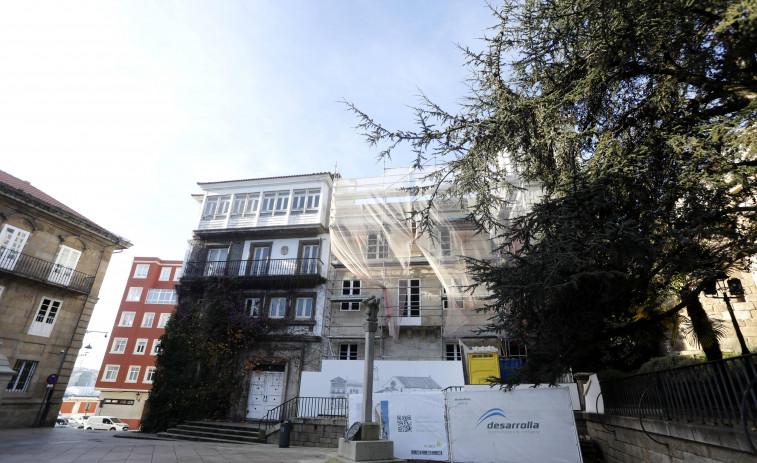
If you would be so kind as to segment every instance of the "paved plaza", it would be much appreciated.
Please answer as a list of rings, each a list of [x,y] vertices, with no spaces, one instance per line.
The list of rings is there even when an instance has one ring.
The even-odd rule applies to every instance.
[[[119,463],[142,463],[146,462],[161,463],[205,463],[209,462],[218,463],[234,462],[245,463],[323,463],[327,454],[336,452],[336,449],[327,448],[303,447],[280,448],[276,445],[264,444],[224,444],[184,441],[172,441],[136,438],[127,438],[124,434],[117,439],[114,432],[102,431],[91,431],[62,427],[60,428],[29,428],[6,430],[0,430],[0,463],[92,463],[96,462]]]

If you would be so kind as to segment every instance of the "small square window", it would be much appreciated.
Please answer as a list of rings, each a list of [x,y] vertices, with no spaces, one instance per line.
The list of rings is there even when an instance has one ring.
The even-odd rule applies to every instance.
[[[161,270],[159,278],[160,281],[170,281],[171,267],[162,267]]]
[[[342,295],[361,295],[361,280],[343,280],[342,289]]]
[[[139,302],[141,298],[141,296],[143,289],[142,287],[130,287],[126,298],[126,301],[133,302]]]
[[[119,324],[119,326],[124,327],[129,327],[133,326],[133,324],[135,317],[135,312],[123,312]]]
[[[358,348],[358,344],[354,343],[347,344],[340,344],[339,357],[340,360],[357,360],[358,356],[357,352]]]
[[[155,313],[148,313],[150,312],[143,314],[143,318],[142,322],[141,327],[146,328],[151,328],[153,324],[155,315]]]
[[[149,264],[138,264],[135,266],[135,270],[133,278],[146,278],[149,270]]]
[[[462,356],[460,347],[460,343],[445,343],[445,360],[452,361],[458,361],[462,360]]]

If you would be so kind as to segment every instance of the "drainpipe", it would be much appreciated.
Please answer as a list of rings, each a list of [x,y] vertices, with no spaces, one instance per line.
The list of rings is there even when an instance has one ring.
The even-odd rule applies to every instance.
[[[56,374],[59,378],[66,358],[73,344],[87,301],[91,292],[91,287],[89,292],[85,294],[83,303],[76,322],[74,326],[73,332],[66,349],[61,351],[62,358]],[[50,408],[52,396],[55,390],[55,384],[48,385],[48,390],[42,405],[33,426],[40,427],[45,420]],[[107,248],[122,245],[120,238],[112,245],[104,246],[94,275],[93,284],[98,274]]]

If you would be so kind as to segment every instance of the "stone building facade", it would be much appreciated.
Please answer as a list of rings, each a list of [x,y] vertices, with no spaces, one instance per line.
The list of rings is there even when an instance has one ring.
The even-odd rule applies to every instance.
[[[15,375],[11,379],[0,404],[0,427],[25,427],[37,425],[52,425],[55,420],[99,292],[112,252],[130,247],[129,242],[103,228],[31,185],[0,170],[0,320],[2,324],[0,331],[0,353],[8,358]]]

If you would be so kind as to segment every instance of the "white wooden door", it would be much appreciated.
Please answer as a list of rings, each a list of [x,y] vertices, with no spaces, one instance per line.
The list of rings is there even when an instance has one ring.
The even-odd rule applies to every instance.
[[[11,270],[15,267],[17,261],[29,235],[29,232],[17,228],[6,224],[0,233],[0,268]]]
[[[81,255],[80,251],[61,245],[56,261],[52,269],[48,279],[52,282],[63,285],[68,285],[72,277],[74,271],[77,265]]]
[[[265,417],[268,411],[276,407],[281,404],[284,387],[284,372],[258,371],[253,371],[251,379],[250,391],[248,397],[247,418],[256,419],[261,419]]]

